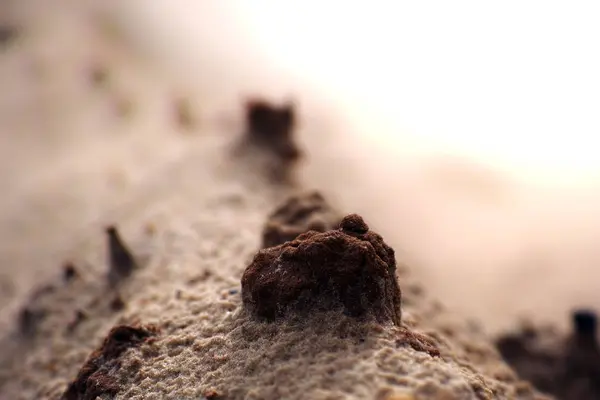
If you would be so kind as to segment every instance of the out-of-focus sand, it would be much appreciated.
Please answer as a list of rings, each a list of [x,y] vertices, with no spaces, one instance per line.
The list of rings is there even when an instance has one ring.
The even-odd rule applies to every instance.
[[[368,101],[343,96],[335,89],[279,65],[266,48],[254,47],[247,30],[243,39],[226,6],[204,3],[187,16],[196,21],[198,29],[185,31],[190,24],[169,24],[169,8],[148,7],[132,21],[131,7],[123,10],[126,42],[116,44],[99,32],[91,19],[82,18],[85,3],[61,0],[52,8],[48,2],[29,0],[8,2],[4,19],[14,17],[27,22],[27,29],[14,45],[0,52],[0,86],[5,94],[0,101],[0,234],[0,282],[3,325],[29,289],[57,271],[60,263],[89,244],[99,227],[127,213],[127,203],[168,189],[168,171],[188,155],[194,134],[173,134],[172,99],[188,95],[200,114],[199,126],[212,126],[234,134],[240,126],[238,103],[244,93],[265,93],[279,99],[291,94],[298,98],[303,119],[300,135],[311,161],[301,172],[305,180],[325,190],[343,209],[359,211],[403,254],[430,292],[454,310],[482,320],[489,332],[507,326],[521,313],[563,324],[567,310],[576,305],[600,306],[597,289],[599,254],[595,242],[600,232],[599,193],[596,187],[533,182],[502,172],[503,165],[486,166],[439,154],[440,146],[404,132],[399,125],[373,107],[363,108]],[[106,64],[111,76],[105,88],[90,88],[87,72],[96,63]],[[115,113],[115,102],[132,101],[131,115],[120,119]]]

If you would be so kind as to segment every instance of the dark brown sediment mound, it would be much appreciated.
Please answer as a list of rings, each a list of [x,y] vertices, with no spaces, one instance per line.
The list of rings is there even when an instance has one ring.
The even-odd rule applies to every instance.
[[[395,275],[396,265],[394,250],[385,244],[381,236],[369,230],[360,216],[353,214],[343,218],[339,229],[322,233],[311,231],[303,234],[293,241],[259,251],[244,273],[242,279],[242,296],[245,307],[258,316],[270,319],[283,316],[290,311],[308,312],[313,310],[342,308],[346,314],[357,317],[371,316],[381,323],[390,321],[397,325],[401,323],[401,292]]]
[[[121,238],[115,226],[108,226],[106,230],[108,245],[109,271],[107,278],[110,286],[116,286],[121,280],[126,278],[131,275],[131,274],[136,267],[136,262],[131,252]]]
[[[291,197],[270,215],[263,229],[263,240],[262,247],[264,248],[276,246],[295,239],[301,234],[310,231],[323,232],[337,228],[341,220],[341,216],[333,210],[322,195],[316,191],[312,191]]]
[[[540,390],[553,395],[560,399],[574,399],[583,400],[600,399],[600,348],[597,335],[597,317],[595,313],[588,310],[577,310],[572,315],[572,327],[573,331],[568,337],[563,337],[554,330],[550,328],[543,329],[535,326],[522,326],[519,332],[502,336],[497,341],[497,346],[504,359],[513,367],[520,377],[529,381]]]
[[[294,137],[294,131],[296,123],[296,118],[294,106],[291,102],[280,106],[276,106],[264,100],[254,99],[246,102],[246,120],[248,140],[257,145],[271,150],[284,161],[288,162],[292,162],[300,158],[302,153],[295,142]]]
[[[158,332],[151,326],[133,326],[121,325],[112,328],[100,348],[91,353],[89,357],[80,370],[75,380],[71,382],[69,386],[60,399],[65,400],[94,400],[99,396],[105,395],[114,396],[119,392],[119,383],[114,374],[120,367],[119,357],[129,348],[136,347]]]

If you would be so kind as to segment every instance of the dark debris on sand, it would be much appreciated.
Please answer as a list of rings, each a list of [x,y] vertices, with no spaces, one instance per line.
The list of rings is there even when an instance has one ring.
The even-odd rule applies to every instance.
[[[245,308],[257,316],[269,319],[285,316],[289,311],[304,312],[342,308],[345,314],[355,317],[370,316],[382,323],[390,321],[399,326],[401,322],[401,293],[396,276],[396,263],[394,250],[385,244],[381,236],[370,230],[361,217],[354,213],[343,218],[339,229],[322,233],[311,231],[301,235],[293,241],[259,251],[242,276],[242,297]]]
[[[18,36],[18,30],[14,27],[6,25],[0,25],[0,48],[3,46],[7,45],[12,41]]]
[[[263,229],[263,240],[262,247],[264,248],[276,246],[295,239],[301,234],[310,231],[323,232],[337,228],[341,220],[341,216],[333,210],[320,193],[315,191],[311,191],[306,193],[294,196],[287,200],[270,215]]]
[[[107,278],[110,285],[115,286],[124,279],[130,276],[137,266],[136,262],[131,252],[121,238],[115,226],[108,226],[106,230],[108,246],[109,270]]]
[[[296,123],[296,119],[294,105],[290,103],[280,106],[276,106],[264,100],[251,100],[246,103],[246,122],[248,139],[253,143],[259,146],[270,150],[280,158],[283,162],[288,163],[298,160],[302,154],[294,139],[294,131]]]
[[[114,373],[120,369],[120,357],[128,349],[139,346],[149,338],[157,334],[157,329],[151,326],[135,326],[119,325],[111,329],[100,348],[92,352],[80,370],[75,380],[71,382],[64,394],[62,395],[61,400],[94,400],[99,396],[115,396],[119,390],[119,383]]]
[[[63,280],[66,282],[70,282],[75,279],[79,276],[77,269],[73,263],[69,262],[68,262],[63,265]]]
[[[514,368],[521,378],[529,381],[540,390],[553,395],[560,399],[569,400],[573,399],[582,400],[600,399],[600,349],[597,331],[597,315],[593,312],[586,310],[577,310],[572,315],[572,333],[566,338],[562,337],[552,330],[548,329],[540,329],[533,326],[522,327],[519,332],[502,336],[496,342],[498,348],[504,359]]]

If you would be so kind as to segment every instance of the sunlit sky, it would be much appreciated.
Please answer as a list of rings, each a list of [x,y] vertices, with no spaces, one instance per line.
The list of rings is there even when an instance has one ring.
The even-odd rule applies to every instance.
[[[551,175],[559,172],[575,175],[600,173],[599,141],[600,116],[600,3],[592,1],[511,1],[493,2],[471,1],[356,1],[352,2],[307,0],[302,2],[257,0],[205,3],[201,5],[189,0],[153,2],[156,15],[177,14],[177,24],[169,29],[210,32],[211,26],[198,27],[196,16],[208,11],[226,15],[214,26],[235,25],[236,32],[262,49],[281,68],[326,88],[340,97],[351,98],[374,109],[387,124],[432,145],[469,154],[514,168],[534,170]],[[394,129],[368,133],[391,144],[395,138]]]

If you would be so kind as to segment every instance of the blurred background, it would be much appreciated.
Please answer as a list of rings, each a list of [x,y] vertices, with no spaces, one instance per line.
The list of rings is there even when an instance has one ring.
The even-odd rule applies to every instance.
[[[169,189],[154,182],[177,163],[190,162],[190,144],[211,133],[227,135],[241,130],[241,103],[246,95],[260,95],[276,101],[296,98],[301,118],[299,138],[310,159],[301,171],[303,181],[326,192],[343,210],[359,212],[392,244],[433,296],[458,313],[482,321],[489,332],[507,329],[520,315],[565,326],[567,312],[580,305],[600,310],[600,163],[598,142],[600,99],[600,6],[595,2],[504,1],[496,4],[473,1],[370,2],[141,0],[115,1],[67,0],[0,0],[0,229],[0,319],[3,323],[28,290],[49,275],[77,248],[88,245],[86,237],[111,216],[139,207],[145,193]]]

